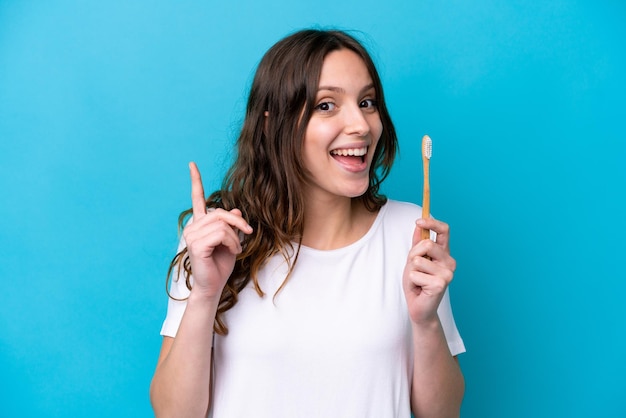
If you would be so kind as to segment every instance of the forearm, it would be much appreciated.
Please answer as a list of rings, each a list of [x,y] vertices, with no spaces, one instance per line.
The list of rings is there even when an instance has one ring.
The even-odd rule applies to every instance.
[[[150,389],[151,400],[156,417],[205,417],[208,411],[210,391],[211,352],[212,346],[213,326],[217,308],[217,301],[195,295],[193,290],[187,302],[186,309],[176,336],[168,352],[160,358]]]
[[[459,417],[461,404],[464,392],[464,379],[457,361],[450,353],[440,321],[437,320],[428,324],[413,325],[414,366],[411,395],[412,411],[416,418],[446,418]]]

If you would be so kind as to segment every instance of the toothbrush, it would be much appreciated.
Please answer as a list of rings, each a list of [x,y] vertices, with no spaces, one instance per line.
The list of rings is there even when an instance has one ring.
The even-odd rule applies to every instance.
[[[423,193],[422,216],[423,219],[427,219],[430,215],[430,196],[429,173],[429,164],[432,153],[432,140],[428,135],[424,135],[422,142],[422,152],[423,168],[424,174]],[[430,239],[430,230],[424,228],[421,232],[421,239]]]

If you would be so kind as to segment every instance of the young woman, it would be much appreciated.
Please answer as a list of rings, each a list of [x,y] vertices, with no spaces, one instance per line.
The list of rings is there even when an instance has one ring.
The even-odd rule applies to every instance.
[[[262,58],[253,81],[235,160],[220,189],[205,199],[199,170],[191,163],[192,208],[181,215],[181,224],[188,214],[194,215],[184,228],[180,247],[171,267],[173,273],[167,317],[162,330],[163,344],[151,388],[152,405],[158,417],[376,417],[458,417],[465,384],[455,356],[465,350],[453,320],[447,290],[455,269],[455,260],[449,255],[449,226],[431,218],[422,220],[419,206],[385,199],[378,187],[390,170],[398,144],[385,103],[380,79],[370,56],[359,42],[344,32],[307,30],[290,35],[276,44]],[[421,229],[429,229],[433,239],[420,240]]]

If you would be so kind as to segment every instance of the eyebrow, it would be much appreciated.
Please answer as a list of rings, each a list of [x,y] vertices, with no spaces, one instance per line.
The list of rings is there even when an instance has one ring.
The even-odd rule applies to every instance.
[[[342,87],[330,86],[319,86],[318,91],[324,90],[331,91],[338,93],[345,93],[345,89],[341,88]],[[374,84],[370,83],[362,88],[360,92],[361,93],[362,93],[368,90],[375,88]]]

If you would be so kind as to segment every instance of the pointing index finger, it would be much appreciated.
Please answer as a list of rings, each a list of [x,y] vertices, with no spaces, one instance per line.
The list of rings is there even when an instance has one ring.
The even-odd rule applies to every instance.
[[[190,162],[189,165],[191,181],[191,194],[193,215],[195,219],[200,218],[206,214],[206,202],[201,177],[199,170],[197,166],[194,162]]]

